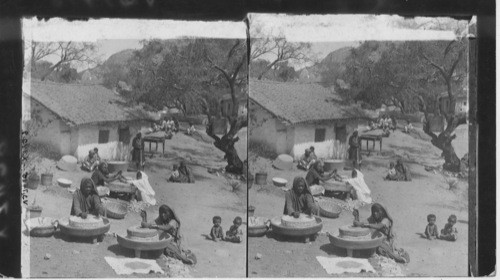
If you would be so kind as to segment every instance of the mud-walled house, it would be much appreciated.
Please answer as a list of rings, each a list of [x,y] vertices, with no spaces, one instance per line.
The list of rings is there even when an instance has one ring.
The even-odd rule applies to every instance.
[[[279,154],[289,154],[296,158],[300,157],[308,147],[314,146],[317,156],[321,158],[329,158],[333,156],[334,142],[337,147],[339,143],[345,146],[349,136],[358,126],[359,120],[368,116],[356,105],[343,105],[340,97],[321,85],[313,83],[281,82],[257,80],[252,80],[250,84],[249,105],[249,141],[266,145]]]
[[[32,81],[30,93],[23,92],[23,102],[29,102],[30,118],[38,120],[37,132],[33,141],[48,146],[52,150],[58,152],[62,155],[70,154],[82,160],[91,148],[98,147],[101,158],[111,160],[120,158],[129,153],[129,144],[136,133],[150,126],[151,116],[140,108],[127,106],[123,98],[110,90],[100,85],[66,84],[36,81]]]

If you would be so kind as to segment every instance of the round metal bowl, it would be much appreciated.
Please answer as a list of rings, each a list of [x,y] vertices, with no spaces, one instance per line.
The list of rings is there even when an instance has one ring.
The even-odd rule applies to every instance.
[[[166,248],[172,239],[171,235],[165,234],[165,238],[158,240],[143,239],[145,240],[137,239],[133,239],[127,236],[117,235],[117,239],[120,246],[130,249],[137,250],[145,251],[160,250]]]
[[[108,219],[107,218],[103,218],[103,222],[104,222],[103,226],[102,226],[95,228],[81,228],[73,227],[69,225],[69,218],[65,218],[59,221],[59,227],[61,231],[64,235],[82,237],[92,237],[99,236],[109,231],[110,227],[110,223]]]
[[[271,219],[271,227],[274,233],[281,234],[279,235],[296,236],[307,236],[312,235],[318,233],[323,228],[322,219],[318,217],[315,217],[316,221],[316,225],[311,227],[305,228],[291,228],[282,226],[281,221],[281,216],[279,217],[275,217]]]
[[[323,200],[319,200],[317,203],[319,208],[320,215],[323,217],[330,218],[338,218],[341,212],[342,212],[342,208],[339,205],[331,203],[326,202],[328,201]]]
[[[247,233],[249,237],[261,237],[265,235],[268,232],[269,228],[267,225],[260,225],[258,226],[250,227],[249,225],[247,228]]]
[[[49,237],[53,235],[56,230],[56,220],[51,218],[45,217],[39,217],[37,218],[32,218],[25,221],[25,224],[28,230],[30,236],[37,237]]]
[[[270,223],[268,219],[263,217],[249,217],[249,223],[247,227],[247,233],[249,237],[260,237],[265,235],[269,229],[270,225]],[[253,218],[253,223],[252,221]]]
[[[67,179],[61,178],[57,180],[59,186],[64,188],[68,188],[71,187],[72,183],[72,181]]]
[[[286,179],[276,177],[272,179],[273,183],[276,187],[285,187],[288,182]]]
[[[330,240],[330,243],[337,247],[342,248],[354,250],[358,250],[373,249],[379,247],[385,239],[383,236],[370,239],[348,239],[340,237],[338,234],[333,235],[328,232],[328,236]]]

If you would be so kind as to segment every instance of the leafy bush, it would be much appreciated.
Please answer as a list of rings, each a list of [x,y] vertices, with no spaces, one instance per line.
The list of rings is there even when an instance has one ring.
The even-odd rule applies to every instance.
[[[265,158],[272,159],[274,160],[278,155],[276,152],[265,143],[257,141],[249,141],[248,148],[249,152],[253,153],[259,156]]]

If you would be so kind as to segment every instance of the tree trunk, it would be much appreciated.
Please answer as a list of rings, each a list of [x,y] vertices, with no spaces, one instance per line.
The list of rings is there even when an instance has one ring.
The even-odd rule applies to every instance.
[[[425,122],[423,126],[424,132],[431,137],[431,143],[442,151],[442,155],[446,161],[443,165],[443,169],[453,172],[460,172],[461,163],[452,145],[452,141],[456,138],[456,134],[453,133],[457,127],[462,124],[466,124],[466,114],[457,114],[449,116],[447,120],[447,124],[446,129],[437,136],[431,131],[430,121],[427,110],[427,107],[422,97],[419,97],[420,105],[420,111],[424,112],[425,118]]]
[[[454,134],[455,129],[460,125],[466,123],[466,119],[465,115],[455,115],[450,117],[450,120],[447,124],[446,129],[437,136],[430,130],[430,121],[427,116],[427,113],[425,113],[426,117],[426,122],[424,125],[424,131],[427,135],[431,136],[431,143],[436,147],[442,150],[442,155],[446,161],[444,162],[443,169],[453,172],[460,172],[461,163],[460,160],[456,154],[452,144],[452,141],[456,138],[456,134]]]
[[[207,125],[206,132],[209,136],[215,140],[214,146],[225,153],[224,159],[227,161],[227,165],[225,168],[227,172],[238,175],[243,175],[243,163],[239,157],[234,145],[240,138],[235,135],[241,128],[247,125],[246,121],[240,119],[231,121],[231,127],[229,131],[221,138],[213,133],[213,127],[215,118],[210,118],[209,124]]]

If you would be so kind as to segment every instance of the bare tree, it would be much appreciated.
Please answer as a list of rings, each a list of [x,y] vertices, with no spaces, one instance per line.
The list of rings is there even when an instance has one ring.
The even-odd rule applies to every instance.
[[[267,65],[258,76],[259,81],[272,67],[281,62],[292,61],[303,62],[308,60],[307,52],[310,51],[311,46],[310,43],[300,42],[291,42],[287,40],[283,34],[276,36],[265,34],[262,28],[259,24],[253,24],[251,29],[250,42],[250,61],[253,62],[265,58],[268,63]]]
[[[235,174],[243,174],[243,163],[238,155],[234,145],[239,139],[237,135],[240,129],[248,125],[248,120],[246,116],[238,116],[238,111],[239,103],[236,94],[236,86],[238,82],[246,81],[246,78],[241,79],[243,69],[246,73],[246,45],[243,40],[235,40],[232,42],[217,40],[208,45],[205,54],[205,58],[211,67],[219,72],[229,87],[232,103],[233,103],[232,110],[227,116],[230,126],[229,130],[221,138],[214,133],[214,119],[207,109],[207,113],[210,120],[206,130],[207,135],[215,140],[214,144],[217,148],[225,153],[225,158],[227,162],[226,171]]]
[[[42,75],[41,80],[43,80],[52,73],[52,72],[63,64],[72,63],[95,63],[97,60],[95,56],[96,48],[95,44],[91,43],[69,41],[69,42],[46,43],[40,42],[32,42],[31,49],[32,54],[31,61],[32,65],[35,65],[37,61],[38,61],[49,56],[58,56],[58,61],[53,65]]]

